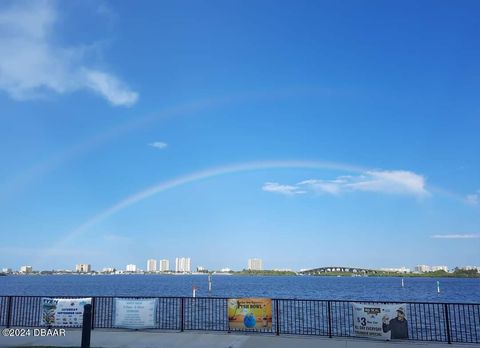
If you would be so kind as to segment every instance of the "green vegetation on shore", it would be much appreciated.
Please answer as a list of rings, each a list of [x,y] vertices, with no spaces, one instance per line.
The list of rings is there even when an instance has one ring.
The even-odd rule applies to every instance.
[[[403,277],[405,278],[410,277],[412,278],[417,277],[440,278],[480,278],[480,274],[475,270],[465,270],[456,268],[453,273],[449,273],[442,270],[433,272],[419,273],[406,273],[386,272],[380,271],[370,272],[365,276],[382,277]],[[363,273],[341,272],[333,271],[335,272],[324,272],[311,275],[318,276],[363,276]]]

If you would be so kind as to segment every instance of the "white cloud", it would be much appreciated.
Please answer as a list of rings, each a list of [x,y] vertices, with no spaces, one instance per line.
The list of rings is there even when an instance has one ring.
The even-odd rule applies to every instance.
[[[477,193],[470,194],[466,196],[466,202],[473,205],[479,205],[480,203],[480,191],[475,192]]]
[[[23,100],[43,97],[52,92],[61,94],[83,89],[90,90],[100,95],[116,106],[131,106],[138,100],[138,94],[130,89],[115,76],[106,72],[94,68],[87,61],[88,54],[92,51],[92,47],[82,46],[68,47],[60,45],[53,35],[56,23],[59,16],[51,1],[16,2],[12,7],[3,9],[0,13],[0,88],[15,100]]]
[[[163,149],[167,147],[168,145],[168,144],[164,142],[157,141],[152,143],[151,143],[148,145],[158,149]]]
[[[115,77],[106,73],[100,71],[85,69],[84,71],[86,80],[85,85],[104,97],[116,106],[129,106],[134,104],[138,98],[138,94],[132,91]]]
[[[295,186],[289,185],[283,185],[276,183],[270,182],[268,182],[263,185],[262,190],[264,191],[282,194],[285,195],[293,195],[305,193],[306,191],[302,190]]]
[[[353,190],[379,192],[402,194],[411,194],[421,196],[428,194],[425,188],[425,181],[424,177],[409,171],[367,171],[365,175],[353,178],[352,182],[345,184],[345,187]]]
[[[432,235],[431,238],[434,239],[478,239],[480,238],[480,234],[450,234],[440,235],[436,234],[438,235]]]
[[[317,193],[322,193],[334,195],[338,195],[346,192],[359,191],[374,192],[392,194],[398,194],[413,195],[418,197],[422,197],[429,194],[425,187],[425,180],[423,176],[407,171],[367,171],[361,175],[355,176],[340,176],[332,180],[314,179],[303,180],[295,185],[283,185],[276,183],[269,183],[265,184],[263,189],[266,191],[276,192],[280,191],[291,192],[301,191],[303,193],[307,192],[305,190]],[[270,189],[266,190],[265,187],[269,184]]]
[[[340,177],[334,180],[326,180],[312,179],[301,181],[297,185],[310,187],[309,188],[317,193],[326,193],[330,194],[337,195],[341,193],[343,189],[342,185],[348,182],[346,178],[350,177]]]

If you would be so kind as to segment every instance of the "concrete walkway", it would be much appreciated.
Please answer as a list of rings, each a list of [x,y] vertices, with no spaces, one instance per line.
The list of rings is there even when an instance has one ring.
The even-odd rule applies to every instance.
[[[115,348],[126,347],[151,348],[155,347],[164,348],[281,348],[320,348],[411,348],[435,348],[480,347],[480,345],[469,344],[465,345],[438,343],[408,342],[389,342],[359,339],[346,339],[315,337],[251,335],[242,334],[186,332],[132,331],[95,329],[92,333],[91,347]],[[34,346],[79,347],[81,340],[81,330],[68,329],[64,337],[6,337],[0,336],[0,347],[29,347]]]

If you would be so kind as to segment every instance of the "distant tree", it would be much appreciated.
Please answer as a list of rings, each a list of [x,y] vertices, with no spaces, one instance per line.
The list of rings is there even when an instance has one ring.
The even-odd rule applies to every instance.
[[[470,270],[462,269],[456,267],[453,273],[458,276],[469,277],[479,277],[479,274],[477,270],[475,269]]]

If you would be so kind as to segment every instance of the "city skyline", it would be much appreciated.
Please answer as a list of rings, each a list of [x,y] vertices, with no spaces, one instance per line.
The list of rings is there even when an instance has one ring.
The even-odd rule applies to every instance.
[[[356,265],[319,265],[315,267],[295,269],[289,268],[263,268],[263,259],[255,258],[248,258],[246,267],[239,269],[232,269],[228,267],[224,267],[217,269],[211,269],[198,265],[195,267],[191,267],[191,259],[188,257],[177,257],[175,260],[175,269],[169,269],[169,259],[159,259],[154,271],[149,269],[157,259],[149,259],[146,261],[147,267],[144,269],[132,263],[128,264],[124,267],[114,267],[110,266],[94,267],[88,263],[76,264],[73,270],[58,268],[54,268],[47,270],[34,269],[36,267],[29,265],[23,265],[17,270],[7,267],[0,266],[3,273],[11,273],[15,271],[22,273],[27,273],[43,271],[67,271],[81,273],[88,273],[92,271],[107,273],[112,273],[115,271],[157,273],[161,272],[188,273],[194,273],[193,268],[198,272],[203,272],[207,271],[212,272],[223,272],[247,270],[256,271],[268,270],[281,271],[292,271],[299,272],[319,268],[326,268],[330,267],[335,268],[363,268]],[[480,272],[480,266],[472,265],[457,265],[453,266],[441,265],[434,265],[416,264],[411,267],[402,266],[398,267],[385,267],[369,268],[380,271],[384,271],[398,273],[422,273],[440,271],[450,272],[457,268],[461,269],[470,270],[475,269]]]
[[[39,269],[66,268],[85,262],[102,267],[124,266],[129,263],[146,268],[146,258],[159,256],[172,262],[180,255],[187,255],[207,269],[244,269],[248,257],[261,256],[267,269],[312,268],[324,265],[352,265],[368,268],[413,266],[418,265],[480,265],[480,122],[478,17],[480,2],[467,2],[461,6],[430,0],[424,2],[370,3],[350,0],[341,3],[302,1],[282,4],[229,2],[211,6],[195,1],[145,4],[72,1],[7,2],[0,2],[0,130],[0,266],[15,269],[27,264]]]

